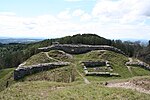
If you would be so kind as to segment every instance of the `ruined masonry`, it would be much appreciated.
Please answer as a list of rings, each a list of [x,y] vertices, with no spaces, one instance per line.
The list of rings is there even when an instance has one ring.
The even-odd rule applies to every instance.
[[[44,63],[35,65],[27,66],[20,66],[16,69],[14,71],[14,80],[17,80],[22,78],[28,75],[39,72],[44,71],[55,68],[63,66],[66,66],[70,64],[69,62],[55,62],[51,63]]]
[[[57,50],[61,50],[67,53],[74,54],[80,54],[88,52],[94,50],[106,50],[113,51],[117,53],[119,53],[125,55],[125,53],[121,51],[121,50],[111,46],[103,45],[80,45],[82,44],[76,45],[70,44],[66,44],[52,43],[54,44],[48,47],[38,48],[38,50],[43,51]],[[52,63],[47,63],[35,65],[27,66],[21,65],[23,66],[18,66],[18,68],[14,70],[14,79],[17,80],[22,78],[26,76],[27,75],[28,75],[39,72],[46,70],[52,69],[58,67],[65,66],[71,64],[68,62],[56,62]]]
[[[150,66],[144,62],[140,61],[130,61],[125,63],[127,64],[125,65],[130,66],[140,66],[140,67],[150,71]]]
[[[110,72],[113,71],[112,67],[109,62],[110,61],[86,61],[82,62],[84,66],[83,65],[84,71],[86,76],[93,76],[97,75],[95,76],[101,75],[114,76],[119,76],[119,74],[118,73],[114,73]],[[99,69],[100,67],[101,66],[106,66],[108,70],[109,68],[109,71],[107,71],[97,72],[96,70],[92,72],[90,72],[89,73],[88,68]]]
[[[39,48],[40,51],[44,51],[57,50],[61,50],[67,53],[74,54],[80,54],[88,52],[94,50],[107,50],[111,51],[125,55],[125,53],[119,49],[116,48],[112,46],[104,45],[86,45],[78,44],[80,45],[68,44],[61,44],[57,43],[59,44],[54,44],[48,47]]]

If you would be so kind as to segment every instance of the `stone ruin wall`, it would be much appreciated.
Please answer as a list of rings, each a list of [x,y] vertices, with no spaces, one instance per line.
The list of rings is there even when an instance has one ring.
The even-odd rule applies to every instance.
[[[26,66],[18,67],[18,68],[14,70],[14,80],[17,80],[22,78],[28,75],[29,75],[39,72],[43,71],[47,71],[47,70],[59,67],[64,66],[66,66],[70,64],[69,62],[56,62],[54,63],[45,63],[36,65]]]
[[[126,65],[129,66],[140,66],[140,67],[150,71],[150,66],[147,64],[143,62],[126,62]]]
[[[84,61],[86,62],[81,62],[85,65],[83,66],[90,67],[103,66],[106,66],[106,62],[104,61]]]
[[[113,51],[117,53],[119,53],[125,55],[125,53],[121,51],[121,50],[111,46],[103,45],[80,45],[64,44],[57,44],[47,47],[39,48],[40,51],[58,50],[61,50],[67,53],[74,54],[80,54],[88,52],[94,50],[106,50]],[[14,79],[17,80],[24,77],[24,76],[39,72],[46,70],[52,69],[57,67],[62,66],[68,65],[68,63],[66,64],[67,63],[63,64],[65,63],[61,64],[63,63],[59,64],[60,63],[54,64],[50,63],[48,64],[43,64],[33,65],[29,66],[19,67],[15,70],[14,71]]]
[[[108,76],[118,76],[116,77],[121,76],[117,73],[105,72],[88,72],[87,68],[91,68],[94,67],[92,68],[99,66],[107,66],[112,72],[113,70],[109,62],[110,61],[85,61],[83,62],[82,62],[84,66],[82,67],[84,67],[84,71],[86,76],[100,76],[98,75],[103,76],[101,75]]]
[[[88,52],[94,50],[106,50],[113,51],[117,53],[119,53],[125,55],[125,53],[119,49],[116,48],[112,46],[102,45],[78,45],[64,44],[55,44],[57,45],[53,45],[48,47],[39,48],[39,50],[43,51],[56,50],[61,50],[67,53],[74,54],[80,54]]]

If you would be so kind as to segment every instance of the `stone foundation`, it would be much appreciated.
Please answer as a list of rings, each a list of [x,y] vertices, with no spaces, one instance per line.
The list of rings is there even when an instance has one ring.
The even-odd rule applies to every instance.
[[[140,61],[141,62],[126,62],[126,65],[129,66],[140,66],[140,67],[150,71],[150,66],[149,65],[145,63]]]
[[[36,65],[26,66],[21,66],[14,70],[14,80],[17,80],[22,78],[28,75],[29,75],[39,72],[43,71],[47,71],[47,70],[59,67],[66,66],[70,64],[69,62],[56,62],[54,63],[45,63]]]
[[[105,71],[101,72],[93,71],[94,72],[90,72],[89,73],[88,68],[92,68],[96,69],[103,68],[102,66],[106,66],[108,70],[109,68],[109,71],[113,71],[113,70],[109,62],[110,61],[86,61],[82,62],[83,64],[83,68],[86,76],[121,76],[117,73],[113,73]]]

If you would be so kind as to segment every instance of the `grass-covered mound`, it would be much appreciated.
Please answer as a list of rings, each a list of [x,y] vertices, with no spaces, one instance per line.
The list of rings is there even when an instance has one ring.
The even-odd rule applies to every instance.
[[[34,55],[27,60],[26,61],[25,66],[32,65],[41,64],[39,63],[44,63],[57,62],[55,60],[48,58],[44,52],[41,52],[39,53],[35,55]]]
[[[150,99],[150,95],[141,93],[138,92],[130,89],[113,88],[103,87],[105,86],[101,84],[110,81],[108,80],[115,81],[112,79],[117,79],[117,80],[130,78],[134,76],[139,76],[150,75],[150,72],[142,68],[138,67],[131,67],[130,72],[129,70],[125,64],[128,60],[128,57],[125,56],[121,54],[115,53],[111,51],[99,50],[89,52],[84,54],[72,55],[66,53],[62,51],[56,50],[51,50],[53,51],[46,52],[42,52],[38,54],[33,56],[29,59],[26,62],[27,65],[31,65],[41,63],[46,63],[60,61],[69,61],[72,63],[69,65],[64,67],[53,69],[46,71],[27,76],[24,78],[18,81],[13,81],[13,69],[9,69],[1,70],[0,77],[0,90],[5,90],[1,92],[0,93],[0,99],[4,100],[8,100],[27,99],[32,100],[37,99],[46,100],[44,99],[51,100],[63,100],[61,99],[68,100],[85,100],[83,99],[89,100],[93,99],[109,100],[113,99],[118,100],[125,100],[123,99],[132,100],[148,100]],[[112,76],[113,77],[103,76],[85,76],[83,66],[81,62],[84,61],[89,61],[87,60],[98,61],[109,61],[114,73],[119,73],[120,77],[116,77]],[[149,90],[149,84],[145,83],[144,87],[138,80],[133,80],[134,83],[142,85],[143,88],[148,88]],[[90,82],[90,84],[85,84],[84,82],[84,78],[88,79]],[[6,83],[8,80],[11,86],[7,88],[6,87]],[[21,81],[23,82],[18,82]]]
[[[59,62],[57,61],[70,61],[72,59],[72,55],[71,55],[59,50],[52,50],[48,52],[41,52],[35,55],[34,55],[28,59],[26,61],[24,66],[33,65],[39,64],[42,63]]]
[[[75,62],[79,71],[83,73],[84,73],[83,70],[83,65],[80,63],[83,61],[89,61],[87,60],[94,61],[107,61],[105,60],[109,61],[111,66],[112,66],[114,74],[115,73],[117,73],[121,76],[119,77],[115,77],[111,76],[113,77],[101,76],[84,76],[87,77],[89,80],[94,81],[100,81],[114,79],[127,78],[135,76],[137,76],[150,75],[150,72],[149,71],[139,67],[134,68],[136,67],[131,68],[132,74],[129,70],[125,64],[127,61],[128,63],[128,57],[121,54],[116,53],[111,51],[101,50],[95,50],[97,51],[92,51],[87,53],[78,55],[74,55],[74,58],[76,62]]]
[[[31,82],[25,82],[17,83],[10,87],[0,93],[0,99],[3,100],[17,100],[19,99],[32,100],[36,99],[41,100],[148,100],[150,99],[150,95],[142,93],[128,89],[114,88],[109,88],[105,87],[100,84],[93,83],[91,84],[82,84],[78,85],[73,83],[74,84],[57,83],[53,83],[46,81],[35,81]]]
[[[23,81],[40,81],[44,80],[56,82],[61,82],[68,83],[73,82],[78,80],[78,76],[76,70],[71,66],[66,66],[64,67],[58,68],[46,71],[45,71],[31,75],[24,78]]]
[[[73,57],[71,56],[73,55],[63,52],[65,51],[57,50],[52,50],[48,52],[48,55],[53,58],[60,61],[71,61]]]
[[[27,80],[43,80],[58,81],[63,82],[65,79],[65,82],[69,80],[69,75],[73,74],[71,70],[77,69],[81,73],[84,75],[84,71],[83,66],[81,62],[84,61],[90,61],[88,60],[95,61],[109,61],[111,66],[113,70],[112,73],[117,73],[121,76],[120,77],[116,77],[114,76],[110,77],[104,76],[84,76],[91,81],[99,81],[117,79],[127,78],[131,77],[136,76],[150,75],[150,73],[149,71],[139,67],[131,67],[132,74],[124,63],[128,62],[128,57],[121,54],[110,51],[104,50],[97,50],[82,54],[75,55],[71,55],[59,50],[52,50],[48,52],[42,52],[33,56],[26,61],[26,65],[32,65],[41,63],[45,63],[61,61],[67,61],[72,63],[71,65],[66,67],[54,69],[53,70],[45,71],[40,73],[34,74],[25,78],[27,78]],[[74,74],[74,77],[77,77],[77,74]],[[91,70],[93,70],[92,68]],[[74,70],[73,72],[75,72]],[[66,80],[65,78],[66,76]]]

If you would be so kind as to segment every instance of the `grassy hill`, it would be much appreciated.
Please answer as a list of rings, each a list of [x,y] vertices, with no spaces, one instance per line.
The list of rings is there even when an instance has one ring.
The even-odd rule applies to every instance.
[[[150,95],[142,93],[136,92],[138,91],[133,91],[129,89],[113,88],[109,88],[102,86],[104,85],[94,83],[90,84],[74,84],[58,83],[46,81],[34,81],[32,82],[20,82],[15,84],[10,88],[8,88],[0,93],[0,99],[5,100],[18,100],[19,98],[29,100],[39,99],[42,100],[92,100],[90,99],[95,100],[149,100],[150,96]]]
[[[128,57],[125,56],[111,51],[99,50],[89,52],[84,54],[72,55],[71,55],[59,50],[51,50],[53,51],[39,53],[31,57],[27,60],[25,65],[31,65],[41,63],[45,63],[61,61],[67,61],[71,62],[71,64],[67,66],[49,70],[34,74],[26,77],[18,81],[14,81],[12,77],[13,77],[12,73],[14,69],[6,69],[0,72],[0,85],[6,86],[6,81],[9,80],[10,82],[10,87],[1,89],[0,95],[0,99],[4,100],[23,99],[27,99],[31,100],[36,99],[59,100],[57,99],[72,100],[82,100],[87,99],[85,100],[97,99],[108,100],[112,99],[121,100],[119,99],[126,100],[149,100],[150,98],[150,94],[146,94],[131,90],[132,89],[111,88],[105,87],[103,84],[106,82],[122,80],[126,80],[130,78],[133,80],[132,77],[138,76],[138,77],[150,75],[149,71],[139,67],[133,67],[132,65],[130,71],[125,64],[128,60]],[[121,76],[118,77],[112,76],[86,76],[84,72],[83,66],[81,62],[84,61],[107,61],[105,60],[109,61],[113,69],[113,71],[111,72],[117,73]],[[91,83],[89,84],[85,84],[84,79],[86,79]],[[148,82],[148,88],[150,84]]]

